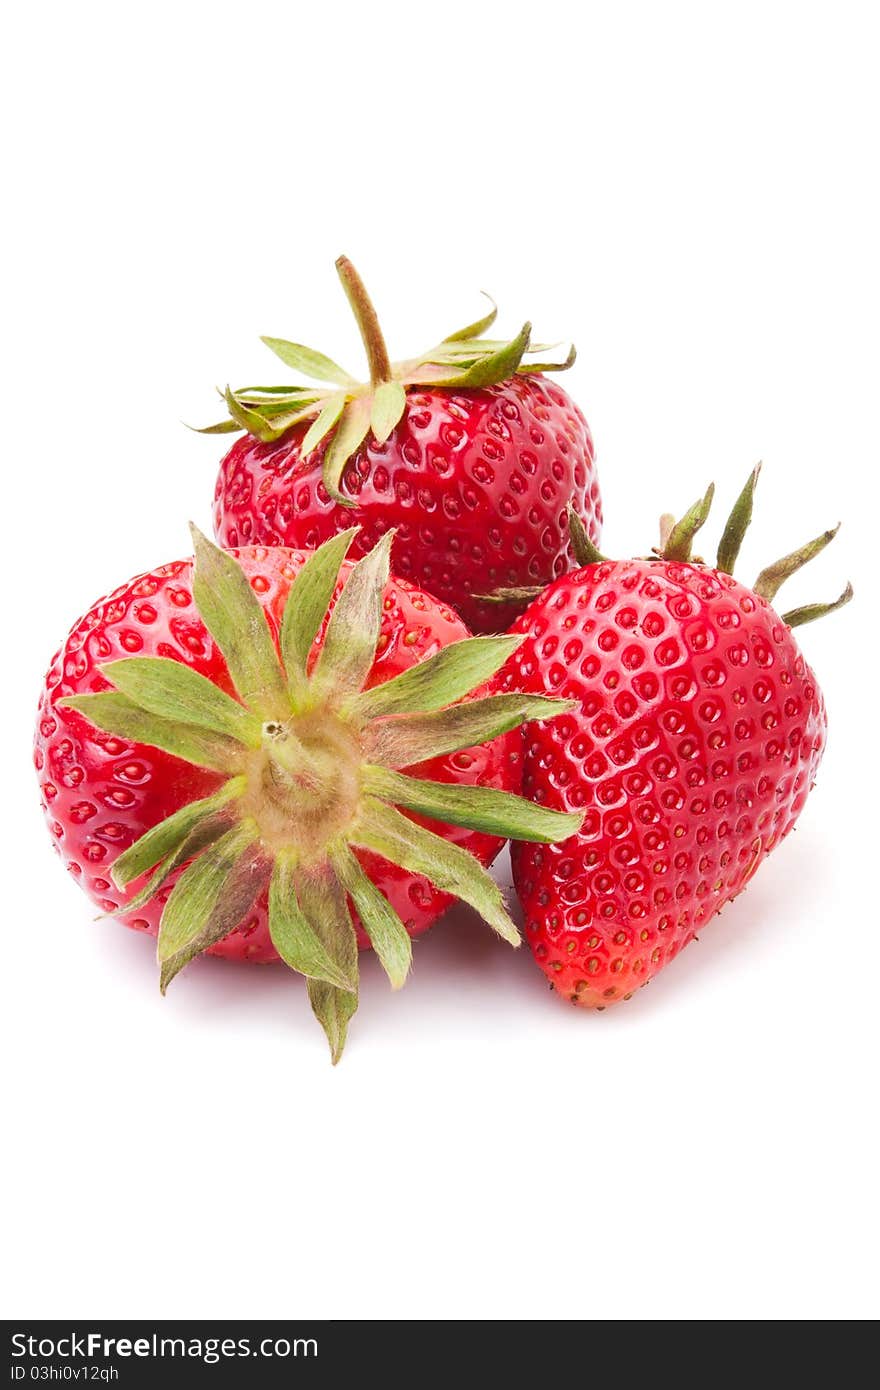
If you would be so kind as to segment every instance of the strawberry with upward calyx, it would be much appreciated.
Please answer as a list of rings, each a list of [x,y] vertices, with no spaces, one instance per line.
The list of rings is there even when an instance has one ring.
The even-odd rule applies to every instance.
[[[389,577],[390,533],[356,566],[342,561],[354,534],[349,530],[308,557],[283,549],[249,549],[234,559],[194,532],[196,557],[141,576],[100,601],[74,628],[48,673],[39,709],[35,755],[47,816],[64,860],[98,903],[130,925],[157,933],[162,988],[200,952],[262,960],[278,957],[307,977],[311,1002],[338,1059],[357,999],[357,946],[373,945],[394,986],[402,984],[411,962],[410,937],[430,925],[454,895],[473,905],[497,932],[516,945],[519,936],[485,867],[509,835],[559,836],[580,818],[544,811],[517,797],[521,722],[566,707],[540,698],[491,693],[466,701],[508,658],[518,638],[469,638],[464,625],[432,597]]]
[[[398,531],[392,558],[394,570],[456,608],[473,631],[502,631],[524,605],[513,601],[499,609],[479,597],[502,586],[545,585],[572,566],[565,505],[572,502],[593,541],[600,537],[601,508],[590,433],[584,417],[567,393],[540,373],[564,369],[574,361],[574,350],[563,363],[527,361],[527,353],[547,350],[530,346],[529,324],[510,342],[482,338],[495,320],[495,310],[411,361],[391,363],[374,309],[352,264],[342,257],[336,264],[363,337],[371,379],[362,384],[321,354],[282,339],[263,339],[285,364],[325,385],[245,388],[225,394],[230,417],[207,433],[246,432],[222,461],[215,495],[215,531],[222,545],[273,544],[314,547],[354,522],[361,526],[352,553],[363,554],[392,526]]]
[[[525,640],[509,662],[505,687],[575,699],[579,710],[527,730],[523,790],[539,805],[583,813],[582,827],[572,838],[549,847],[512,846],[514,881],[525,911],[526,933],[536,959],[560,994],[577,1004],[601,1008],[628,996],[670,961],[715,913],[742,890],[763,860],[795,824],[815,778],[825,741],[826,717],[821,693],[791,630],[850,599],[850,586],[834,604],[815,605],[778,615],[771,604],[781,583],[829,543],[833,530],[763,571],[752,590],[731,576],[750,513],[757,469],[733,509],[713,567],[691,558],[692,539],[708,513],[712,490],[677,524],[665,517],[659,557],[615,562],[600,556],[572,523],[582,568],[551,585],[513,627]]]

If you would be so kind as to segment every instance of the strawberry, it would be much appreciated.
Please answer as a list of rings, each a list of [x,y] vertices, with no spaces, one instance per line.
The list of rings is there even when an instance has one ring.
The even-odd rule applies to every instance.
[[[572,526],[583,568],[552,583],[512,628],[526,639],[510,660],[503,687],[576,699],[579,709],[550,723],[534,725],[527,731],[523,791],[539,805],[584,813],[580,831],[550,848],[517,843],[512,850],[514,881],[525,912],[526,933],[536,959],[556,990],[576,1004],[599,1008],[625,998],[673,959],[707,921],[745,887],[758,866],[798,821],[826,744],[826,714],[821,692],[791,629],[848,601],[850,586],[834,604],[812,606],[779,615],[771,605],[781,582],[830,542],[833,530],[763,571],[751,590],[731,575],[751,510],[757,469],[737,502],[724,533],[715,567],[691,558],[692,538],[708,513],[712,490],[676,525],[664,518],[664,544],[656,558],[613,561],[600,556]]]
[[[157,935],[162,988],[200,952],[259,961],[280,958],[307,977],[311,1002],[338,1059],[357,999],[357,946],[373,945],[394,986],[402,985],[411,960],[410,938],[430,925],[455,894],[474,906],[505,939],[519,939],[496,886],[484,870],[508,835],[569,833],[572,818],[541,811],[514,794],[520,778],[516,729],[523,719],[559,709],[558,702],[493,693],[455,704],[491,677],[519,642],[516,638],[469,638],[465,626],[443,604],[389,574],[390,533],[357,565],[342,562],[354,533],[348,530],[311,555],[261,547],[226,555],[194,531],[196,556],[139,576],[98,602],[74,628],[49,670],[40,702],[34,754],[49,824],[62,857],[90,896],[128,925]]]
[[[474,632],[502,631],[524,606],[515,600],[499,609],[479,597],[502,586],[544,585],[573,566],[565,510],[571,500],[592,539],[599,540],[601,509],[591,434],[583,415],[566,392],[540,373],[569,367],[575,351],[563,362],[526,362],[526,353],[546,350],[530,346],[529,324],[510,343],[481,337],[495,321],[495,309],[417,358],[392,364],[371,302],[351,263],[342,257],[336,264],[364,340],[370,371],[370,383],[362,384],[323,355],[280,338],[263,339],[285,364],[329,386],[257,387],[225,392],[230,417],[206,433],[245,432],[221,463],[215,498],[215,532],[222,545],[279,544],[313,548],[354,522],[360,525],[352,553],[363,556],[390,528],[398,528],[392,562],[396,573],[425,588],[459,611]]]

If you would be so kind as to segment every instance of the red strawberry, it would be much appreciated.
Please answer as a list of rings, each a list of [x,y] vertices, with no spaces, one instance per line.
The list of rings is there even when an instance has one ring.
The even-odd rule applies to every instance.
[[[353,535],[348,531],[311,556],[280,549],[249,548],[235,560],[195,533],[197,562],[179,561],[139,577],[104,598],[76,625],[48,673],[39,708],[35,755],[48,821],[63,858],[91,897],[130,926],[157,934],[163,986],[199,952],[256,960],[278,958],[308,976],[312,1003],[338,1057],[357,995],[356,946],[374,945],[395,987],[410,967],[410,937],[425,929],[456,894],[472,904],[509,940],[518,940],[497,889],[484,870],[509,833],[556,834],[564,824],[510,793],[519,785],[518,739],[509,732],[540,707],[527,697],[494,695],[445,708],[491,677],[511,652],[516,638],[469,639],[463,623],[435,599],[387,575],[390,535],[356,566],[342,561]]]
[[[565,391],[538,373],[570,366],[574,352],[562,363],[525,363],[531,338],[529,325],[510,343],[480,337],[494,322],[495,310],[418,358],[392,365],[371,303],[352,265],[343,257],[336,263],[362,333],[370,365],[370,382],[364,386],[320,354],[281,339],[263,339],[286,364],[330,387],[249,388],[225,395],[231,418],[206,432],[247,431],[222,461],[216,490],[215,529],[221,544],[232,547],[254,543],[314,547],[354,522],[361,526],[352,553],[365,554],[389,528],[397,527],[394,570],[456,608],[474,631],[501,631],[524,606],[513,602],[499,609],[477,597],[504,586],[544,585],[572,567],[565,503],[571,501],[594,541],[600,536],[601,507],[590,432],[583,415]]]
[[[828,543],[832,531],[764,571],[751,590],[730,574],[750,515],[756,469],[733,511],[714,568],[690,557],[692,538],[708,511],[712,491],[667,533],[660,558],[614,562],[582,548],[585,567],[551,585],[513,627],[527,638],[509,662],[506,687],[577,699],[579,710],[527,731],[523,791],[539,805],[584,813],[581,831],[553,847],[513,845],[514,881],[525,912],[527,938],[539,964],[558,991],[574,1003],[598,1008],[627,997],[677,955],[711,917],[743,889],[764,858],[794,826],[813,783],[825,743],[826,717],[821,692],[791,630],[851,598],[850,586],[836,603],[778,614],[770,604],[781,582]]]

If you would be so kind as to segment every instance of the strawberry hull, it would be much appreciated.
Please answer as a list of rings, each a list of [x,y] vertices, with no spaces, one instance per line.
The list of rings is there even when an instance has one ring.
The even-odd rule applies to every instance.
[[[141,879],[119,891],[109,874],[115,859],[145,832],[182,807],[217,791],[223,774],[195,767],[157,748],[99,731],[81,712],[56,706],[60,698],[109,689],[98,666],[130,655],[170,657],[194,668],[231,695],[234,691],[224,659],[196,611],[192,596],[192,561],[170,563],[131,581],[94,606],[75,626],[49,668],[39,705],[34,755],[44,809],[54,844],[71,874],[103,913],[115,912],[136,895]],[[458,615],[404,581],[390,580],[386,589],[378,652],[367,685],[379,685],[468,633]],[[479,747],[430,761],[418,770],[438,782],[519,790],[518,730]],[[358,857],[414,937],[429,926],[453,900],[418,874],[407,874],[364,850]],[[304,560],[302,553],[258,547],[242,550],[238,557],[264,610],[276,639],[289,586]],[[236,929],[209,950],[212,955],[260,962],[278,959],[268,931],[265,893]],[[414,817],[470,851],[482,864],[489,864],[504,843],[501,838]],[[150,902],[118,919],[131,928],[156,935],[164,905],[181,873],[178,869]],[[370,943],[358,923],[358,945],[364,949]]]

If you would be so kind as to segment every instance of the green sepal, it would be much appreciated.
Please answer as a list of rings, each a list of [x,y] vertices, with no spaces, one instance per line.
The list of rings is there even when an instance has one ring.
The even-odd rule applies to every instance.
[[[325,860],[307,867],[298,867],[296,873],[296,892],[301,911],[332,959],[336,962],[346,979],[353,981],[355,989],[358,973],[358,951],[355,931],[348,908],[345,893],[329,861]]]
[[[189,427],[202,434],[224,434],[245,431],[263,442],[274,442],[299,420],[309,418],[319,406],[326,393],[310,388],[282,387],[259,387],[243,388],[234,392],[228,387],[221,394],[232,417],[205,427]]]
[[[375,440],[380,444],[384,444],[399,423],[406,409],[406,392],[401,383],[395,380],[391,380],[378,385],[373,393],[370,418],[370,427]]]
[[[715,487],[712,482],[702,498],[693,504],[679,521],[673,526],[663,549],[663,558],[668,561],[687,562],[691,561],[693,541],[696,535],[708,517],[714,495]]]
[[[326,381],[340,386],[353,387],[357,385],[355,378],[337,364],[323,354],[307,347],[284,339],[263,335],[260,340],[286,365],[314,380]]]
[[[401,715],[370,723],[364,733],[365,756],[369,762],[392,768],[402,768],[463,749],[479,746],[530,721],[546,720],[579,707],[574,702],[559,700],[550,697],[515,694],[498,694],[425,714]]]
[[[674,513],[662,513],[659,519],[659,534],[660,544],[654,554],[662,557],[665,553],[665,549],[676,524],[676,518]]]
[[[583,813],[560,812],[539,806],[521,796],[487,787],[440,783],[408,776],[386,767],[366,765],[361,776],[364,792],[446,824],[454,824],[506,839],[543,843],[553,843],[567,838],[577,832],[583,822]]]
[[[295,854],[283,850],[276,858],[269,887],[269,929],[272,942],[281,959],[293,970],[310,978],[320,980],[344,990],[353,991],[357,990],[357,961],[352,961],[350,945],[343,943],[343,960],[337,960],[331,953],[333,942],[327,933],[323,941],[300,909],[296,888]]]
[[[282,619],[280,638],[281,655],[292,693],[301,693],[306,679],[308,658],[325,617],[336,587],[341,566],[358,528],[354,527],[338,533],[320,546],[306,561],[291,584]]]
[[[348,910],[345,893],[329,863],[297,874],[297,893],[301,909],[314,930],[326,944],[328,951],[342,966],[346,974],[357,980],[357,943],[354,929]],[[324,1029],[330,1047],[333,1064],[337,1063],[343,1051],[348,1023],[356,1010],[358,1002],[357,990],[343,990],[324,981],[307,978],[308,992],[313,1011]]]
[[[479,339],[494,323],[497,317],[498,310],[494,301],[485,291],[481,291],[484,297],[489,300],[492,307],[486,315],[449,335],[443,340],[443,344],[469,343],[474,339]]]
[[[322,479],[328,495],[339,504],[351,507],[356,505],[355,499],[343,496],[340,490],[341,479],[346,465],[362,444],[370,428],[371,403],[369,397],[359,396],[347,401],[324,454],[322,466]]]
[[[245,431],[263,442],[271,442],[277,437],[277,433],[269,423],[266,417],[241,403],[228,385],[224,394],[224,398],[231,417],[238,429]]]
[[[752,520],[754,495],[762,465],[759,462],[753,470],[735,503],[726,523],[717,551],[716,568],[720,571],[732,575],[738,558],[745,534]]]
[[[59,699],[59,707],[72,709],[84,715],[99,729],[125,739],[155,747],[197,766],[232,774],[239,769],[242,753],[240,744],[222,735],[209,732],[192,725],[170,721],[144,710],[120,691],[106,691]]]
[[[161,966],[160,987],[163,994],[171,980],[196,956],[221,940],[238,926],[259,895],[268,885],[271,866],[261,849],[256,825],[251,821],[244,821],[235,826],[201,853],[180,876],[163,910],[157,946],[157,957]]]
[[[534,586],[503,586],[491,592],[482,594],[477,594],[473,596],[483,602],[498,605],[515,603],[520,604],[528,604],[544,593],[546,586],[542,585]]]
[[[201,853],[204,849],[226,834],[234,818],[221,809],[199,819],[192,829],[176,848],[161,861],[134,898],[122,904],[110,915],[123,916],[140,910],[157,895],[174,872]]]
[[[490,386],[506,380],[515,374],[521,363],[524,355],[528,350],[531,334],[531,324],[526,322],[518,335],[500,349],[477,361],[455,382],[456,386],[468,389],[475,389]]]
[[[541,373],[566,371],[573,366],[577,358],[576,346],[572,343],[565,358],[561,361],[523,361],[517,368],[517,374],[524,375]],[[531,348],[533,353],[537,348]]]
[[[331,861],[341,884],[351,897],[363,928],[388,977],[393,989],[402,987],[410,970],[412,961],[412,942],[400,917],[387,899],[366,874],[347,844],[341,842],[331,853]]]
[[[338,393],[326,398],[318,414],[303,437],[300,447],[300,456],[305,458],[315,449],[336,425],[344,409],[348,398],[344,393]]]
[[[253,714],[198,672],[176,659],[150,656],[118,659],[101,665],[101,673],[141,708],[171,721],[181,721],[228,737],[252,748],[259,748],[261,740],[261,722]]]
[[[518,335],[494,351],[482,354],[469,366],[451,372],[445,371],[442,365],[437,368],[416,368],[406,376],[405,383],[412,384],[429,383],[434,386],[451,387],[458,389],[479,389],[500,383],[515,375],[524,355],[528,351],[532,325],[526,322]]]
[[[490,354],[500,351],[509,345],[510,339],[493,339],[481,337],[470,340],[452,341],[446,340],[436,345],[429,353],[423,354],[419,361],[441,364],[453,363],[463,368]],[[529,342],[528,355],[552,351],[558,344]]]
[[[853,586],[849,582],[840,596],[833,602],[806,605],[782,614],[782,621],[790,627],[794,628],[819,619],[847,604],[854,597]]]
[[[193,596],[202,620],[223,654],[233,683],[242,701],[262,719],[285,719],[291,710],[284,676],[263,609],[240,565],[232,555],[214,546],[196,527],[191,526],[195,555]]]
[[[591,539],[581,518],[570,502],[567,508],[568,528],[571,545],[576,562],[582,568],[605,561],[607,557],[602,554]]]
[[[221,435],[231,433],[240,433],[243,427],[234,417],[229,418],[204,427],[197,427],[186,424],[186,427],[192,431],[206,435]]]
[[[264,397],[274,398],[286,404],[304,404],[306,400],[313,402],[324,397],[326,393],[323,388],[296,385],[276,386],[254,385],[237,389],[234,393],[237,399],[248,404],[262,404],[271,409],[271,402],[264,401]]]
[[[350,835],[350,841],[411,872],[423,875],[437,888],[460,898],[472,906],[497,933],[514,946],[520,945],[519,933],[506,908],[498,885],[473,855],[412,821],[395,808],[373,797],[364,797],[360,817]]]
[[[269,418],[263,431],[259,436],[261,442],[270,443],[277,441],[294,426],[312,419],[316,412],[316,406],[314,402],[301,402],[292,410],[267,407],[264,412]]]
[[[840,523],[833,528],[826,531],[797,550],[785,556],[761,571],[753,587],[756,593],[771,603],[784,582],[827,547],[837,534]]]
[[[390,566],[389,553],[395,532],[389,530],[365,557],[356,563],[349,575],[329,618],[322,647],[316,661],[309,689],[309,698],[316,703],[328,698],[340,700],[360,692],[373,663],[380,633],[383,593],[388,580]]]
[[[506,635],[498,637],[470,637],[451,644],[388,681],[363,692],[347,702],[342,711],[364,722],[381,716],[432,711],[454,703],[490,679],[525,641],[524,635]]]
[[[308,995],[313,1012],[325,1032],[330,1048],[332,1064],[336,1065],[340,1059],[346,1042],[348,1025],[358,1006],[358,993],[341,990],[322,981],[307,979]]]
[[[279,392],[266,395],[255,391],[244,393],[239,391],[234,394],[240,404],[255,407],[260,415],[266,418],[267,424],[277,431],[288,427],[283,421],[289,417],[303,418],[308,415],[313,415],[317,406],[325,399],[325,392],[311,390],[294,390],[285,395]]]
[[[212,816],[244,793],[247,783],[244,775],[229,779],[214,795],[188,803],[144,833],[115,860],[110,870],[110,875],[115,885],[122,889],[177,850],[188,838],[202,820]],[[129,911],[132,904],[126,904],[124,910]]]

